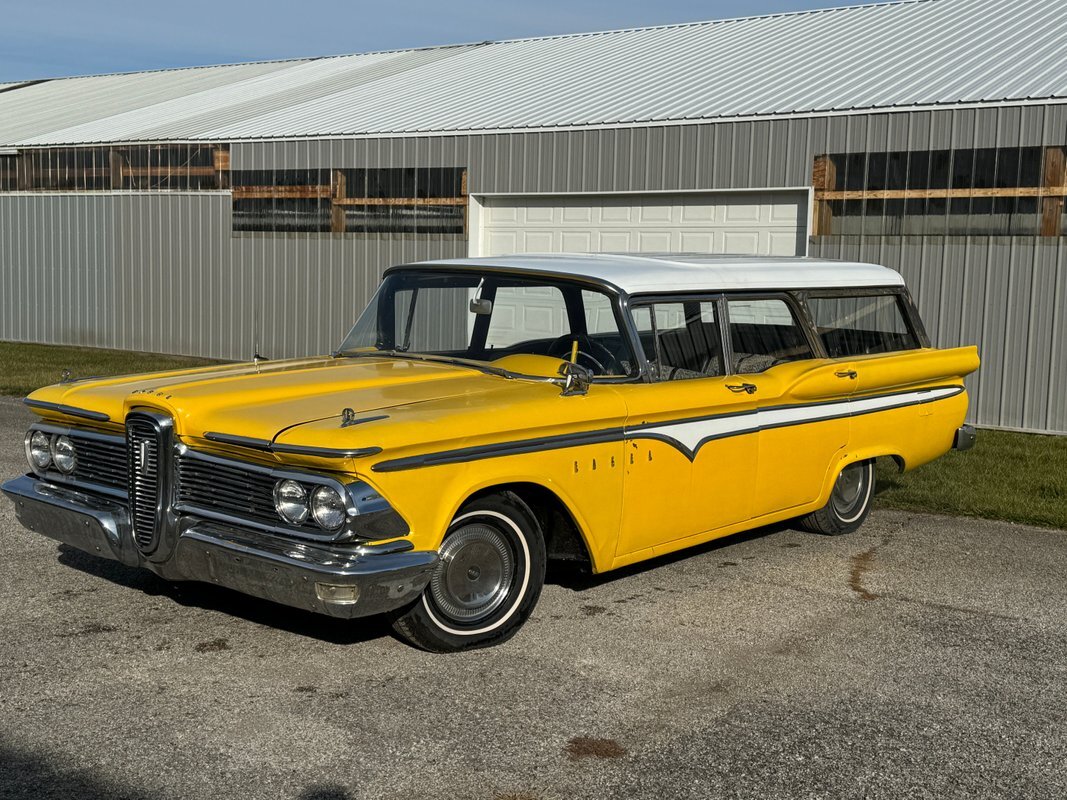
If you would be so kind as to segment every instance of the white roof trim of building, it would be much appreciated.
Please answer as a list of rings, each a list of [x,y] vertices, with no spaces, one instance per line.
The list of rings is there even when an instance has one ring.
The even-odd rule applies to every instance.
[[[894,270],[874,264],[794,257],[685,254],[528,254],[522,255],[442,260],[405,265],[391,269],[417,268],[434,270],[477,269],[494,268],[512,271],[590,279],[615,286],[628,294],[683,292],[887,287],[905,285],[902,276]]]

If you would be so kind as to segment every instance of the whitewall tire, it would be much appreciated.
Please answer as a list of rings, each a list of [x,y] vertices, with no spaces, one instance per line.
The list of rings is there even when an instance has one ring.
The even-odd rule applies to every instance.
[[[520,498],[510,491],[478,497],[464,506],[453,520],[440,548],[440,559],[426,589],[414,604],[395,613],[392,620],[394,629],[401,637],[421,648],[435,652],[449,652],[499,644],[514,635],[530,615],[539,597],[544,581],[546,559],[544,538],[534,514]]]

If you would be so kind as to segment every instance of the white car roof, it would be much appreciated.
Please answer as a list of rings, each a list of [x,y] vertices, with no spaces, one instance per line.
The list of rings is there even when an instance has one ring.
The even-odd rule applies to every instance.
[[[529,254],[508,256],[454,259],[403,265],[420,269],[499,268],[513,271],[587,278],[615,286],[628,294],[656,292],[839,288],[903,286],[905,280],[895,271],[876,264],[797,257],[685,254]]]

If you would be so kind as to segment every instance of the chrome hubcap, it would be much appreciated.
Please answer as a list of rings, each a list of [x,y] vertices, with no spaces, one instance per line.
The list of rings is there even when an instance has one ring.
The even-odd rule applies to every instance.
[[[866,464],[853,464],[843,470],[836,483],[831,498],[834,509],[840,517],[849,517],[862,501],[867,489],[867,483],[868,469]]]
[[[513,587],[516,560],[511,544],[499,530],[485,523],[473,522],[454,531],[446,539],[440,551],[440,560],[430,583],[431,595],[438,608],[454,620],[466,623],[475,622],[489,615],[502,604]]]

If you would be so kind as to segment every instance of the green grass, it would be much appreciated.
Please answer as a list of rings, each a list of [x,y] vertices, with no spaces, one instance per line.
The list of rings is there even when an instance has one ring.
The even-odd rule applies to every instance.
[[[59,382],[64,369],[69,369],[73,377],[108,376],[204,366],[219,362],[206,359],[124,351],[6,342],[0,342],[0,395],[24,396],[43,386]]]
[[[1038,435],[980,429],[975,447],[966,453],[953,451],[935,461],[906,474],[899,474],[893,464],[886,459],[879,463],[876,505],[880,507],[984,518],[1067,529],[1067,437]]]

